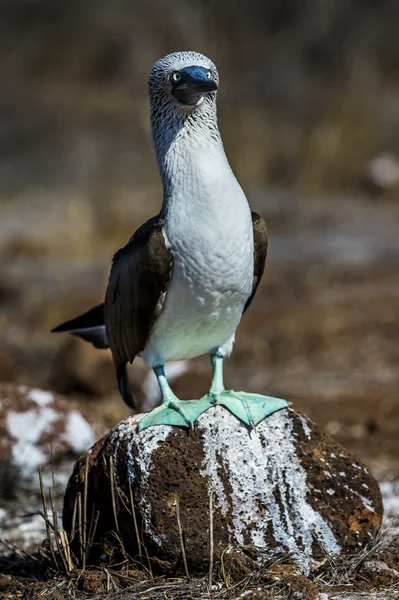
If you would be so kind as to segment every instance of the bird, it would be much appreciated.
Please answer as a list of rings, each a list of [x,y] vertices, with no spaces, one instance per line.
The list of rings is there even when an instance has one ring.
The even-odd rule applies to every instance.
[[[237,326],[253,299],[264,271],[267,249],[267,231],[264,219],[250,209],[247,199],[228,162],[218,125],[216,100],[220,77],[215,64],[205,56],[192,50],[172,53],[157,61],[150,72],[148,87],[152,139],[163,187],[163,202],[159,213],[138,228],[125,246],[114,254],[104,301],[85,313],[54,328],[53,332],[67,331],[101,348],[111,348],[120,393],[127,405],[134,409],[135,404],[129,385],[127,367],[138,356],[155,372],[162,395],[162,403],[139,421],[139,429],[165,424],[192,428],[197,417],[216,404],[224,406],[246,425],[252,427],[270,414],[287,406],[286,400],[224,389],[223,362],[232,352]],[[180,400],[174,393],[165,377],[164,362],[191,358],[209,353],[212,366],[212,382],[208,393],[198,400]]]

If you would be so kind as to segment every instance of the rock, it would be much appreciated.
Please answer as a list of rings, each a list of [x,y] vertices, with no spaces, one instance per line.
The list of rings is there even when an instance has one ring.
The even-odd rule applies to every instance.
[[[367,560],[361,565],[360,574],[367,580],[371,581],[374,587],[380,586],[383,587],[388,587],[399,583],[399,571],[387,565],[384,561],[376,559],[371,560]]]
[[[69,401],[48,391],[9,384],[0,384],[0,462],[1,466],[0,495],[4,497],[11,497],[18,488],[38,488],[38,477],[37,470],[39,465],[47,466],[53,463],[56,476],[62,475],[62,462],[70,462],[94,443],[97,433],[81,413],[78,407]]]
[[[316,587],[315,583],[303,575],[297,575],[286,579],[284,582],[294,598],[301,598],[305,600],[320,600],[320,595]]]
[[[189,573],[205,573],[209,566],[209,538],[210,490],[212,490],[214,550],[215,562],[228,547],[259,547],[275,553],[290,553],[290,562],[299,565],[301,572],[306,574],[313,562],[329,554],[353,553],[372,539],[382,520],[382,501],[377,483],[360,462],[305,417],[288,408],[261,422],[252,433],[223,407],[215,407],[200,416],[192,431],[169,426],[159,426],[137,432],[138,415],[124,420],[77,462],[65,495],[63,517],[65,530],[71,535],[72,516],[77,493],[84,490],[85,468],[88,460],[88,522],[92,508],[100,514],[94,542],[109,543],[109,531],[116,531],[122,540],[127,553],[133,556],[144,555],[138,544],[133,522],[130,498],[131,489],[141,542],[154,562],[154,568],[169,574],[182,570],[178,514],[180,518]],[[114,491],[116,522],[113,514],[112,487]]]
[[[249,556],[237,547],[229,546],[223,552],[221,561],[223,565],[224,580],[228,588],[242,581],[251,576],[254,571],[255,566],[255,562],[252,557]]]

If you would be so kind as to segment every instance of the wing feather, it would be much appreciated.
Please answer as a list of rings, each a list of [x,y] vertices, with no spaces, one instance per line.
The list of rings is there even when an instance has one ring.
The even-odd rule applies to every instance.
[[[264,271],[268,245],[268,241],[266,224],[263,218],[255,212],[252,212],[252,218],[254,242],[254,275],[252,292],[245,305],[243,313],[245,312],[251,303],[254,297],[261,279]]]
[[[154,217],[136,231],[126,246],[116,253],[113,260],[106,294],[104,315],[108,339],[116,367],[128,362],[132,362],[137,354],[143,350],[153,325],[155,314],[159,309],[160,298],[164,297],[171,276],[172,256],[170,250],[166,247],[162,229],[162,223],[159,217]]]

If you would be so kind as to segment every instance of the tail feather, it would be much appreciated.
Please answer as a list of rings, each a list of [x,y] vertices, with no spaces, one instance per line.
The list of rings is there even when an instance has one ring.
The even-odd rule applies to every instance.
[[[84,313],[53,328],[50,332],[66,332],[79,337],[91,343],[97,348],[104,349],[109,347],[104,321],[104,303],[96,306]]]
[[[63,323],[52,329],[51,332],[67,332],[90,342],[97,348],[109,348],[104,321],[104,303],[94,307],[85,313]],[[124,401],[130,408],[135,409],[135,401],[129,386],[129,382],[126,364],[115,365],[119,390]]]
[[[101,326],[104,325],[104,302],[92,308],[84,313],[53,328],[50,332],[59,332],[70,331],[78,329],[83,329]]]
[[[119,390],[123,399],[128,406],[133,409],[136,409],[135,401],[130,389],[129,384],[128,374],[126,364],[123,364],[116,367],[116,371]]]

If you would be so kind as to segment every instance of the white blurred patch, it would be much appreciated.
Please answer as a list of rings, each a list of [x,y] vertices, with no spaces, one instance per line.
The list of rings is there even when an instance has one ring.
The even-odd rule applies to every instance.
[[[38,389],[32,389],[28,392],[27,397],[38,405],[42,407],[47,406],[53,402],[54,398],[53,394],[50,392]]]
[[[44,407],[40,411],[34,410],[29,410],[22,413],[10,412],[7,416],[7,424],[10,435],[17,441],[13,445],[12,452],[13,462],[20,470],[23,477],[32,477],[40,464],[46,461],[46,457],[43,451],[36,445],[43,433],[48,430],[49,426],[59,419],[59,415],[53,408]]]
[[[78,454],[83,452],[92,446],[95,442],[95,438],[92,427],[80,413],[75,410],[73,410],[66,416],[65,431],[62,435],[62,438],[67,444],[71,446],[72,450]]]
[[[390,533],[397,535],[399,534],[399,481],[387,481],[380,484],[380,488],[383,500],[385,521],[388,526]]]
[[[65,444],[67,452],[71,451],[75,454],[79,454],[91,447],[95,441],[95,436],[92,428],[83,416],[76,410],[71,410],[65,413],[46,405],[54,400],[52,393],[37,390],[30,390],[27,395],[32,400],[39,406],[23,412],[10,411],[5,419],[11,439],[15,440],[12,444],[12,462],[19,469],[21,476],[24,480],[36,480],[38,466],[49,463],[51,454],[50,449],[50,444],[40,444],[42,435],[50,432],[53,439],[56,434],[53,429],[54,423],[59,422],[60,432],[57,440]]]
[[[382,190],[387,190],[398,185],[399,183],[399,162],[397,157],[392,154],[386,153],[381,153],[372,159],[367,166],[367,176],[371,183]]]
[[[41,538],[45,536],[46,531],[45,522],[41,516],[36,514],[30,518],[21,522],[18,527],[18,531],[23,539],[26,541],[34,541]],[[49,519],[52,520],[52,515],[48,514]]]

